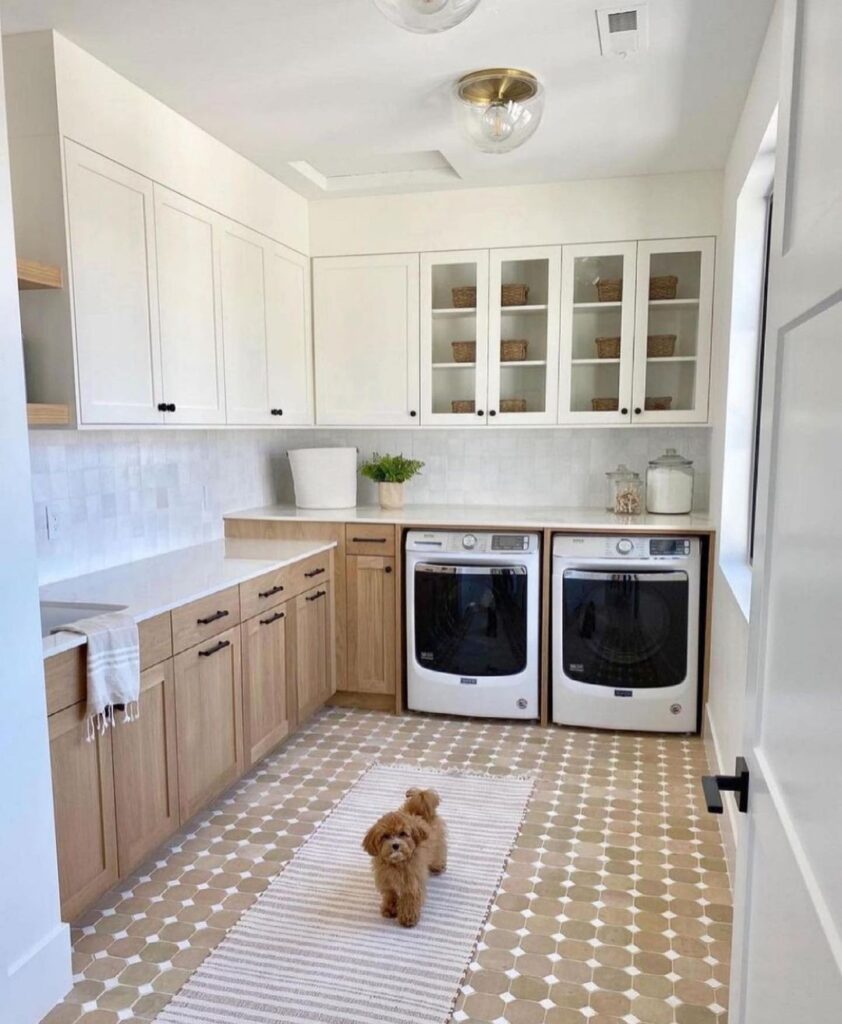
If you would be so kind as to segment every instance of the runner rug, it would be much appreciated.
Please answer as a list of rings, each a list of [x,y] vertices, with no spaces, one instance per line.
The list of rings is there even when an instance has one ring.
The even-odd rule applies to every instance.
[[[444,1024],[450,1017],[460,984],[502,878],[506,861],[517,837],[533,787],[529,779],[378,765],[369,769],[347,793],[279,875],[213,951],[157,1019],[160,1024],[430,1024]],[[449,856],[447,873],[430,878],[426,902],[419,925],[409,930],[380,915],[380,898],[373,885],[370,860],[360,846],[363,835],[380,814],[399,807],[408,787],[435,787],[442,797],[440,812],[448,826]]]

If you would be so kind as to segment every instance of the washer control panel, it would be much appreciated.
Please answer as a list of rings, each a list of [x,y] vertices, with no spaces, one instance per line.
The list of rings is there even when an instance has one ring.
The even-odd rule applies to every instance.
[[[474,532],[428,531],[410,531],[407,536],[406,548],[410,551],[416,551],[485,554],[500,554],[533,553],[539,551],[539,536],[534,533],[499,533],[480,531]]]
[[[699,543],[699,540],[682,537],[659,537],[611,535],[581,535],[563,534],[555,537],[553,543],[553,556],[567,559],[629,561],[677,562],[691,558]]]

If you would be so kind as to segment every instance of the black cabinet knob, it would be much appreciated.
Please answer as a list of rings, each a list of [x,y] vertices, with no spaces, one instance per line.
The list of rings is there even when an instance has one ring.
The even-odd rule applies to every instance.
[[[412,416],[414,419],[417,415],[417,411],[415,410],[411,410],[409,414],[411,418]]]
[[[384,570],[386,574],[391,574],[392,572],[392,567],[387,565],[384,569]]]
[[[493,417],[497,415],[496,410],[490,410],[489,412],[489,416]]]
[[[274,416],[283,416],[283,410],[279,408],[272,408],[269,413]]]
[[[166,412],[168,409],[167,403],[159,402],[157,405],[157,410],[161,412]]]
[[[627,415],[629,411],[627,407],[624,407],[620,410],[622,415]]]
[[[640,407],[635,407],[634,411],[635,415],[641,415],[642,411]]]
[[[175,403],[170,403],[167,410],[169,412],[174,412],[176,411],[176,407]]]
[[[485,415],[484,411],[480,409],[481,410],[477,410],[477,416],[481,417]]]

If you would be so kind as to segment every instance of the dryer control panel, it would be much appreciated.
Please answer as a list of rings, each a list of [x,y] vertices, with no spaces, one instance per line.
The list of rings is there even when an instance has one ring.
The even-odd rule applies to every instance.
[[[459,531],[410,531],[407,536],[406,547],[408,551],[419,551],[433,553],[470,553],[476,555],[491,553],[506,554],[536,552],[539,547],[539,539],[537,534],[516,532]]]

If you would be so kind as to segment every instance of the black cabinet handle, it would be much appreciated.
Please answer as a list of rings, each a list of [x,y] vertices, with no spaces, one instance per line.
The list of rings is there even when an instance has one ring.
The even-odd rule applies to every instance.
[[[387,538],[379,538],[357,537],[352,537],[352,543],[370,543],[383,544],[387,543]]]
[[[635,415],[641,415],[642,411],[640,407],[635,407],[634,411]]]
[[[318,568],[304,573],[305,578],[312,578],[321,574],[325,572],[325,568]]]
[[[627,415],[629,411],[627,407],[625,407],[620,410],[622,415]]]
[[[746,813],[748,809],[748,800],[750,775],[746,760],[742,757],[737,757],[735,773],[732,777],[719,775],[702,777],[702,785],[708,812],[714,814],[723,814],[722,792],[734,791],[738,808],[741,813]]]
[[[496,410],[490,410],[489,412],[489,416],[491,417],[495,417],[497,413],[496,414]]]
[[[230,614],[228,610],[218,610],[218,611],[206,618],[197,619],[197,625],[207,625],[227,616]]]
[[[268,625],[273,623],[285,617],[285,612],[278,612],[266,619],[259,620],[261,625]]]
[[[203,651],[199,651],[198,653],[200,657],[209,657],[223,650],[231,645],[231,641],[227,640],[221,641],[213,647]]]
[[[393,570],[391,566],[386,566],[383,571],[387,574],[391,574]]]
[[[477,410],[477,416],[481,416],[480,417],[485,415],[483,410],[479,409],[481,410]]]
[[[268,598],[284,591],[284,587],[281,585],[276,585],[268,590],[264,591],[258,593],[259,598],[264,599]]]
[[[326,595],[326,591],[319,591],[311,596],[305,598],[306,601],[311,602],[316,600]]]
[[[413,418],[417,416],[417,411],[415,410],[411,410],[409,414]]]
[[[279,408],[272,408],[269,413],[274,416],[283,416],[283,410]]]

